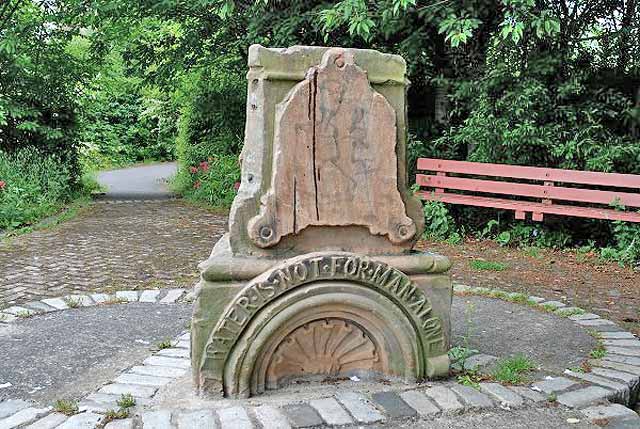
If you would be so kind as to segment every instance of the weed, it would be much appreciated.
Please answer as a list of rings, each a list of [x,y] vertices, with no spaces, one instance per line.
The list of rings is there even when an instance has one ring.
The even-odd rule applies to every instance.
[[[467,371],[463,374],[457,376],[457,381],[459,384],[472,387],[479,390],[479,384],[484,378],[475,371]]]
[[[513,294],[509,294],[505,299],[510,302],[516,303],[523,304],[527,303],[528,297],[527,295],[520,293],[517,293]]]
[[[81,300],[78,298],[73,297],[69,296],[67,296],[63,298],[63,300],[68,307],[71,308],[76,308],[80,306]]]
[[[113,295],[110,295],[109,298],[102,303],[104,305],[108,305],[123,304],[128,302],[127,299]]]
[[[55,411],[63,414],[69,416],[76,414],[79,410],[78,405],[76,401],[61,399],[55,401],[53,406]]]
[[[604,344],[600,341],[599,341],[595,348],[590,352],[590,356],[595,359],[600,359],[604,358],[607,354],[606,348],[605,348]]]
[[[526,373],[536,368],[536,364],[524,355],[517,355],[515,356],[498,361],[496,368],[494,371],[493,376],[496,381],[509,384],[521,384],[527,381]]]
[[[557,401],[557,393],[553,392],[547,395],[547,401],[553,403]]]
[[[135,406],[136,405],[136,401],[132,394],[128,393],[121,395],[120,399],[116,402],[119,407],[125,409],[131,408]]]
[[[540,253],[540,249],[536,247],[531,246],[523,249],[523,252],[528,256],[534,258],[539,259],[542,257]]]
[[[571,371],[575,373],[585,373],[585,369],[580,366],[576,367],[571,367],[567,369],[570,371]]]
[[[470,262],[471,268],[478,271],[503,271],[507,269],[508,265],[504,263],[481,260],[474,260]]]
[[[173,347],[172,346],[171,340],[167,339],[164,340],[156,344],[157,348],[160,350],[161,350]]]
[[[129,417],[129,410],[126,408],[120,408],[120,409],[116,411],[117,410],[110,409],[106,411],[105,415],[105,419],[107,422],[119,419],[124,419]]]
[[[575,308],[573,309],[560,309],[556,311],[556,315],[557,314],[562,317],[570,317],[572,316],[585,314],[585,312],[583,309]]]
[[[594,338],[599,339],[603,338],[602,337],[601,333],[598,331],[593,329],[589,329],[585,332]]]
[[[22,318],[28,318],[32,317],[35,313],[28,310],[21,310],[16,313],[16,315],[17,317]]]

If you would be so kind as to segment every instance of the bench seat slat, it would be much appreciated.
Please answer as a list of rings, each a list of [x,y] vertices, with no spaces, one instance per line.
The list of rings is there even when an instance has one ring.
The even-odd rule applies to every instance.
[[[538,185],[475,179],[444,176],[424,175],[418,174],[416,180],[419,185],[428,187],[486,193],[503,194],[555,200],[602,204],[610,204],[616,201],[628,207],[640,207],[640,193],[636,194],[632,193],[570,188],[563,187]]]
[[[471,162],[446,160],[426,158],[418,158],[417,170],[440,172],[512,178],[590,185],[640,189],[640,175],[592,172],[547,168]]]
[[[583,207],[556,204],[552,205],[487,197],[475,196],[447,193],[440,193],[421,191],[417,193],[422,199],[436,201],[440,201],[446,203],[482,207],[490,207],[500,209],[512,210],[518,212],[527,212],[600,219],[609,220],[616,220],[640,223],[640,213],[618,211],[611,209]]]

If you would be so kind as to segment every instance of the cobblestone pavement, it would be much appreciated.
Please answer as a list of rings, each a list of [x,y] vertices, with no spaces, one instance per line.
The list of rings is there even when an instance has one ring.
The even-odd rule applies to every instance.
[[[158,201],[97,202],[73,219],[54,228],[16,237],[0,243],[0,307],[22,302],[74,293],[162,287],[191,287],[197,278],[197,264],[208,256],[214,244],[226,229],[226,216],[221,216],[178,200]]]

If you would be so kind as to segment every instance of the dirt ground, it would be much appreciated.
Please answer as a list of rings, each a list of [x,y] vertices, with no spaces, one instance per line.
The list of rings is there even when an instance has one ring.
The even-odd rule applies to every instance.
[[[573,251],[561,251],[546,249],[518,249],[503,247],[492,241],[469,240],[458,245],[429,241],[421,241],[416,247],[450,256],[453,263],[452,273],[454,281],[464,284],[514,291],[556,300],[580,307],[616,322],[640,336],[640,272],[629,267],[624,268],[615,263],[601,261],[594,255],[581,255]],[[506,269],[499,271],[480,270],[472,268],[471,263],[474,259],[506,264]]]

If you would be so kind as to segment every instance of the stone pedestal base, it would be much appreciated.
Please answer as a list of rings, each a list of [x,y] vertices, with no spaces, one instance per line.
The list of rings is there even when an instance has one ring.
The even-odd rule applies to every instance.
[[[247,397],[281,387],[293,381],[346,377],[356,375],[363,379],[397,379],[408,383],[447,375],[449,370],[450,316],[452,285],[448,274],[449,262],[445,257],[426,253],[415,253],[399,256],[365,256],[342,252],[311,253],[284,260],[232,256],[223,237],[208,261],[202,264],[203,276],[198,286],[192,324],[192,363],[195,384],[202,392],[230,397]]]

